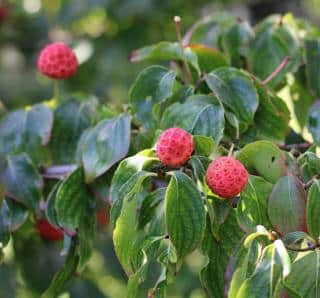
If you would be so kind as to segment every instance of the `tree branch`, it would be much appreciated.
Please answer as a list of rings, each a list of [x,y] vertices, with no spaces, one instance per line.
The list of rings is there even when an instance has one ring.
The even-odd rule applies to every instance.
[[[292,247],[288,245],[285,245],[286,249],[293,251],[299,252],[303,252],[315,250],[315,249],[320,247],[319,244],[312,244],[305,248],[300,248]]]
[[[77,165],[75,164],[70,164],[68,165],[58,165],[45,168],[40,168],[40,172],[43,178],[48,179],[58,179],[56,180],[62,179],[69,174],[74,171],[77,167]]]
[[[307,149],[312,146],[312,144],[308,142],[303,142],[305,143],[289,144],[279,145],[277,146],[281,149],[285,149],[289,150],[294,149]]]
[[[266,79],[262,81],[262,84],[265,85],[267,84],[281,72],[290,61],[290,57],[288,56],[287,55],[284,59],[277,67]]]

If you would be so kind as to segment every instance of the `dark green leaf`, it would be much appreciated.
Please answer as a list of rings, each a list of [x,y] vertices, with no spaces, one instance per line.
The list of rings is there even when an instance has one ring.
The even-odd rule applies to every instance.
[[[316,101],[311,107],[309,111],[308,124],[308,128],[312,136],[315,143],[320,144],[320,101]]]
[[[26,221],[28,217],[29,213],[28,214],[28,209],[24,206],[16,201],[9,198],[7,199],[6,200],[7,204],[10,210],[10,228],[12,232],[14,232],[20,228]]]
[[[46,217],[50,224],[58,229],[59,225],[57,217],[57,213],[55,207],[56,198],[58,190],[61,184],[61,182],[58,182],[52,189],[49,194],[46,203],[46,207],[45,211]]]
[[[320,289],[320,254],[319,250],[315,250],[317,251],[310,252],[305,255],[300,257],[295,260],[292,265],[292,269],[290,275],[285,279],[284,283],[286,287],[290,289],[300,297],[307,298],[314,298],[319,297]]]
[[[6,202],[7,201],[3,201],[3,202],[0,206],[0,250],[5,247],[8,243],[10,239],[10,230],[11,226],[10,215],[10,211]]]
[[[253,298],[257,297],[262,298],[268,298],[273,297],[277,283],[280,278],[285,278],[290,272],[291,267],[290,260],[289,256],[281,240],[276,240],[274,243],[269,245],[264,249],[263,254],[252,276],[245,280],[240,289],[236,297],[239,298]]]
[[[54,116],[54,125],[50,144],[55,164],[65,164],[74,163],[75,161],[77,145],[81,135],[85,130],[93,125],[94,121],[97,102],[93,100],[81,102],[75,99],[71,99],[60,104],[55,111]]]
[[[224,288],[225,286],[225,281],[224,277],[229,259],[233,252],[235,247],[239,244],[240,240],[243,236],[243,232],[239,228],[236,221],[234,212],[231,212],[221,227],[220,233],[221,237],[218,242],[211,233],[209,217],[207,220],[207,225],[205,235],[202,244],[202,253],[206,256],[208,261],[206,265],[202,270],[200,274],[200,281],[209,298],[220,298],[225,296]]]
[[[183,61],[185,55],[187,62],[193,66],[200,73],[198,62],[198,58],[196,54],[189,48],[184,48],[184,55],[182,54],[180,45],[176,41],[175,43],[169,42],[164,41],[157,44],[141,48],[132,52],[130,55],[130,61],[133,62],[148,60],[160,61],[165,60],[176,60]]]
[[[308,192],[307,205],[306,210],[307,208],[307,222],[308,232],[317,240],[320,235],[320,223],[318,219],[320,212],[320,180],[316,180],[312,185]]]
[[[286,158],[283,152],[274,144],[268,141],[256,141],[245,146],[240,152],[237,157],[245,166],[252,174],[257,174],[261,176],[269,182],[274,183],[282,176],[284,176],[287,172]]]
[[[218,145],[223,135],[224,127],[224,109],[214,96],[208,95],[195,95],[189,97],[185,103],[176,103],[170,106],[165,112],[161,123],[163,128],[169,128],[174,126],[183,128],[189,131],[193,134],[203,135],[212,137]]]
[[[54,277],[48,289],[43,293],[41,297],[44,298],[54,298],[58,296],[64,289],[66,284],[73,276],[76,271],[79,261],[79,257],[77,253],[77,239],[75,236],[72,240],[70,249],[69,250],[67,258],[63,267]]]
[[[175,72],[164,67],[160,66],[152,66],[145,69],[140,73],[132,87],[130,91],[129,98],[133,111],[136,115],[137,119],[141,124],[147,128],[152,129],[155,127],[155,124],[151,113],[154,105],[163,101],[172,96],[173,92],[173,87],[175,80],[176,76]]]
[[[48,144],[50,138],[53,121],[53,113],[49,108],[41,104],[37,104],[30,109],[18,110],[8,114],[0,123],[0,153],[5,154],[14,154],[24,152],[28,153],[32,160],[36,163],[44,163],[48,162],[48,151],[44,146]]]
[[[172,173],[172,176],[166,192],[165,205],[165,214],[166,224],[169,236],[177,251],[178,257],[182,258],[193,250],[199,245],[204,233],[205,227],[205,214],[204,203],[201,196],[194,183],[188,176],[181,172],[176,171]]]
[[[110,119],[101,121],[96,127],[89,131],[81,148],[82,154],[82,161],[84,166],[86,182],[88,183],[92,182],[95,178],[101,175],[117,162],[126,156],[129,148],[130,140],[130,120],[128,114],[123,114],[125,115]]]
[[[285,176],[280,178],[274,186],[269,198],[268,211],[269,217],[272,224],[275,230],[281,234],[285,235],[284,234],[296,231],[306,231],[306,202],[307,196],[305,192],[304,188],[301,182],[296,177],[292,176]]]
[[[285,57],[290,57],[290,61],[286,67],[278,74],[273,78],[269,84],[274,87],[278,85],[283,79],[287,72],[296,70],[300,63],[301,56],[299,42],[296,35],[290,27],[285,22],[280,15],[278,16],[272,16],[268,18],[263,22],[259,24],[256,31],[256,35],[249,48],[248,59],[250,67],[254,75],[263,80],[265,79],[278,67]]]
[[[35,167],[29,158],[26,154],[22,153],[22,154],[14,156],[0,156],[0,183],[4,186],[5,194],[9,197],[21,203],[36,212],[39,210],[39,204],[42,194],[43,181],[40,175]]]
[[[237,219],[241,228],[247,232],[254,232],[256,225],[262,225],[267,228],[271,228],[270,221],[268,215],[268,199],[270,194],[272,190],[273,185],[260,177],[254,176],[250,176],[247,184],[245,188],[241,193],[241,198],[239,203],[237,207]]]
[[[308,81],[310,88],[315,96],[318,97],[320,96],[320,43],[320,39],[310,39],[305,41],[305,46],[306,66],[306,70]]]
[[[240,132],[244,131],[253,121],[255,112],[257,111],[259,101],[257,92],[253,83],[250,77],[246,72],[230,67],[223,67],[211,72],[205,76],[206,83],[220,101],[230,110],[236,115],[240,123]]]

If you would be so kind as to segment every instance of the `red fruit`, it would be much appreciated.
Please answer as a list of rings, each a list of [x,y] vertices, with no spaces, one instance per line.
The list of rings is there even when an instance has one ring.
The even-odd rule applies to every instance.
[[[100,229],[104,228],[108,223],[109,221],[109,217],[108,210],[107,210],[104,208],[99,208],[101,209],[97,209],[96,212],[97,228]]]
[[[42,49],[39,55],[37,63],[37,67],[40,72],[45,75],[51,78],[56,79],[66,79],[72,76],[76,72],[78,65],[77,59],[73,51],[68,46],[61,42],[57,42],[49,45]]]
[[[241,192],[244,188],[248,180],[248,173],[244,166],[239,161],[232,157],[220,157],[209,164],[206,174],[206,180],[209,187],[213,192],[221,197],[226,198],[231,198],[235,196]]]
[[[10,10],[8,5],[4,4],[2,5],[0,5],[0,23],[5,21],[9,18],[10,14]]]
[[[157,143],[156,148],[156,153],[162,164],[174,168],[179,167],[186,163],[190,157],[194,149],[194,143],[191,135],[186,131],[180,128],[169,128],[162,133]]]
[[[57,229],[50,224],[46,219],[40,219],[37,224],[36,227],[41,237],[46,240],[51,241],[58,241],[63,238],[63,232],[59,229]]]

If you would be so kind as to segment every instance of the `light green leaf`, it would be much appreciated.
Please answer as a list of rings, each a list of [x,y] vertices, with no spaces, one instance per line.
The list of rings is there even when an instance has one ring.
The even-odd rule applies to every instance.
[[[316,180],[309,189],[308,194],[306,211],[307,213],[306,218],[307,216],[307,222],[308,232],[316,239],[318,239],[320,235],[320,223],[318,219],[320,212],[320,181]]]
[[[319,73],[320,67],[320,39],[307,39],[305,42],[305,49],[306,65],[306,69],[307,77],[310,89],[311,89],[315,97],[319,97],[320,95],[320,71]]]

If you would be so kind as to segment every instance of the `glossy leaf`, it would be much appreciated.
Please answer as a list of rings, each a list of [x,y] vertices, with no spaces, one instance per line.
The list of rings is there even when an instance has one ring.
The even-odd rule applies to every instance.
[[[176,76],[175,72],[164,67],[160,66],[152,66],[145,69],[140,73],[132,87],[130,91],[129,98],[130,103],[138,121],[145,127],[152,130],[155,126],[155,124],[151,113],[154,106],[158,103],[162,102],[168,98],[173,95],[173,87],[175,80]]]
[[[7,197],[6,202],[10,211],[9,213],[10,219],[10,228],[12,232],[14,232],[18,230],[26,221],[28,217],[29,213],[27,208],[23,205],[14,200],[8,198]]]
[[[200,135],[194,135],[193,138],[195,150],[195,154],[209,157],[215,150],[217,150],[216,146],[213,139],[212,138]]]
[[[205,214],[204,203],[200,194],[195,185],[189,177],[181,172],[172,172],[172,176],[166,192],[165,203],[165,215],[166,225],[170,239],[177,250],[177,254],[180,259],[182,258],[192,251],[199,245],[204,233],[205,227]]]
[[[292,176],[284,176],[278,180],[278,181],[274,186],[269,198],[268,208],[268,212],[270,220],[273,226],[276,231],[283,235],[291,232],[298,231],[306,231],[306,204],[307,196],[305,192],[304,188],[301,182],[296,177]]]
[[[320,223],[318,219],[320,210],[320,181],[316,180],[309,189],[308,194],[306,211],[307,213],[306,218],[307,216],[307,222],[308,232],[317,240],[320,235]]]
[[[82,154],[82,160],[84,168],[86,181],[88,184],[96,178],[104,173],[117,162],[126,156],[129,148],[130,140],[130,120],[128,115],[124,114],[124,115],[114,118],[101,121],[96,127],[89,131],[81,148]]]
[[[50,143],[53,156],[53,160],[55,164],[67,164],[76,162],[75,156],[77,145],[81,135],[85,130],[93,125],[94,121],[97,104],[95,100],[84,101],[82,102],[75,99],[71,99],[61,103],[54,112],[54,124],[51,141]]]
[[[224,116],[224,109],[214,96],[206,95],[196,95],[189,97],[185,103],[176,103],[170,106],[166,111],[162,119],[162,128],[168,128],[176,126],[187,130],[196,135],[202,135],[212,137],[215,141],[218,144],[222,137],[225,123]]]
[[[320,71],[319,73],[320,65],[320,40],[318,39],[307,39],[305,42],[305,46],[306,66],[306,71],[309,85],[313,93],[316,97],[320,97]]]
[[[245,188],[241,193],[241,198],[238,204],[237,209],[237,219],[242,229],[248,232],[254,232],[256,225],[262,225],[267,228],[271,228],[271,225],[268,214],[268,199],[270,194],[272,190],[273,185],[260,177],[254,176],[250,176],[247,184]]]
[[[32,162],[27,155],[23,153],[19,155],[13,156],[8,156],[10,155],[0,157],[0,183],[4,186],[5,194],[8,197],[17,201],[21,203],[35,212],[38,212],[39,208],[39,204],[42,194],[43,181],[40,175],[35,167]]]
[[[45,214],[47,219],[51,225],[57,228],[59,227],[59,223],[57,217],[57,213],[56,208],[55,206],[57,193],[59,188],[61,184],[61,182],[58,182],[52,189],[49,194],[47,198],[46,205]]]
[[[299,66],[301,53],[298,39],[293,30],[286,24],[285,20],[280,20],[281,16],[271,16],[257,26],[256,35],[249,48],[248,58],[249,66],[253,73],[256,76],[263,80],[267,78],[281,63],[285,57],[290,57],[290,61],[286,67],[278,74],[273,78],[269,84],[271,86],[276,86],[281,82],[288,71],[294,71]]]
[[[157,44],[141,48],[132,52],[129,57],[131,62],[134,62],[148,60],[158,61],[167,60],[174,60],[183,61],[184,58],[179,43],[175,42],[176,43],[168,42],[164,41]],[[198,63],[198,58],[196,54],[192,49],[188,48],[184,48],[184,54],[186,58],[188,63],[194,67],[199,73],[200,71]]]
[[[219,100],[223,103],[225,107],[231,110],[238,117],[240,124],[240,131],[244,131],[253,121],[255,113],[258,107],[259,100],[257,92],[249,75],[243,71],[229,67],[223,67],[211,72],[204,77],[208,86]]]
[[[300,257],[295,260],[292,265],[292,269],[290,274],[284,281],[285,286],[290,289],[300,297],[307,298],[314,298],[319,297],[320,291],[320,254],[319,250],[315,250],[317,251],[310,252],[305,255]]]
[[[269,245],[264,249],[263,254],[252,276],[245,280],[240,289],[236,297],[239,298],[254,298],[252,297],[266,298],[273,297],[275,289],[277,283],[280,278],[285,278],[290,272],[291,268],[290,259],[288,254],[281,240],[276,240],[274,243]]]
[[[43,146],[47,145],[50,139],[51,131],[53,123],[53,113],[49,108],[41,104],[37,104],[29,109],[22,110],[18,110],[8,114],[0,123],[0,154],[15,154],[24,152],[28,153],[32,160],[36,163],[46,163],[49,157],[47,149]]]
[[[310,108],[309,112],[308,123],[308,128],[312,136],[315,143],[320,144],[320,101],[316,101]]]
[[[287,171],[286,161],[285,156],[278,147],[274,144],[268,141],[256,141],[245,146],[240,152],[237,157],[245,166],[252,174],[258,174],[271,183],[275,183],[280,177],[285,175]]]
[[[4,200],[0,206],[0,249],[1,249],[7,245],[10,239],[10,229],[11,225],[10,216],[10,211],[6,202]]]
[[[201,249],[203,253],[207,258],[207,263],[200,273],[200,280],[203,287],[208,296],[212,298],[219,298],[224,297],[225,293],[224,291],[225,283],[224,275],[226,271],[228,262],[230,257],[233,253],[234,249],[239,243],[243,233],[239,228],[236,221],[234,212],[231,212],[222,226],[220,231],[221,239],[218,241],[215,239],[210,231],[210,224],[207,225],[206,230]],[[207,224],[209,220],[207,219]]]

